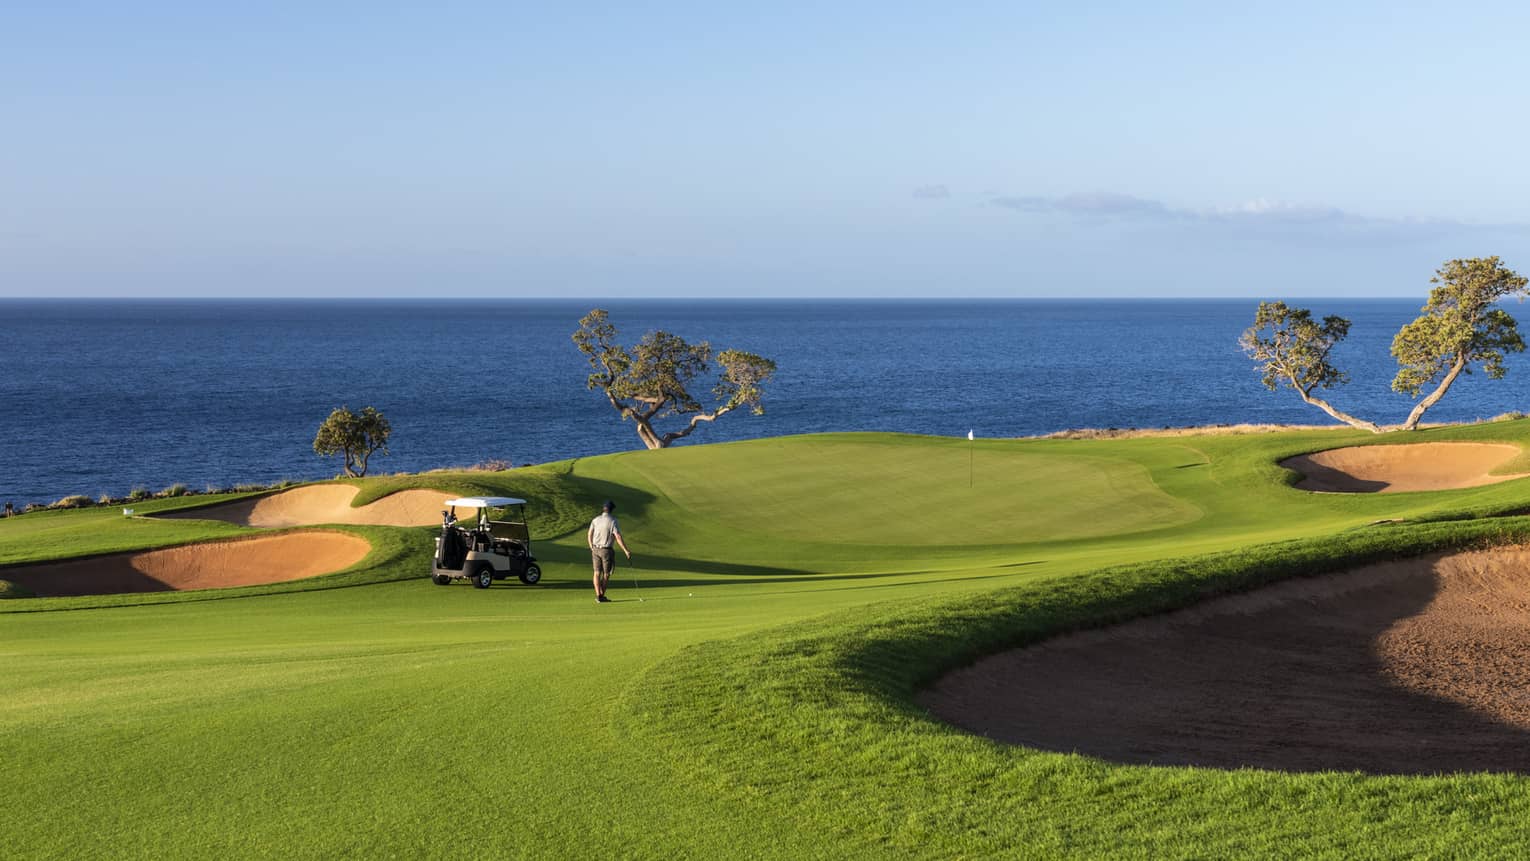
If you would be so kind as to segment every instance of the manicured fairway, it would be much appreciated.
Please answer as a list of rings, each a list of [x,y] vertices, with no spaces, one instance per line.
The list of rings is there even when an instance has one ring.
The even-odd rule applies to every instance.
[[[952,857],[1125,854],[1129,856],[1511,854],[1530,813],[1530,781],[1513,775],[1409,778],[1152,768],[993,745],[930,720],[912,703],[915,687],[951,665],[1056,631],[1184,604],[1203,595],[1388,555],[1530,535],[1520,511],[1530,508],[1530,480],[1428,494],[1314,495],[1293,489],[1278,459],[1375,438],[1336,431],[1107,441],[979,441],[972,489],[967,487],[967,442],[874,434],[807,437],[617,455],[500,474],[441,474],[365,483],[359,502],[407,485],[543,499],[542,586],[437,587],[425,580],[430,530],[346,526],[377,544],[373,559],[344,574],[211,600],[197,594],[0,601],[0,791],[12,801],[5,829],[7,856],[36,857]],[[118,512],[82,512],[0,521],[0,563],[159,545],[248,532],[221,522],[124,520]],[[581,523],[604,497],[614,497],[638,565],[619,566],[610,606],[593,603]],[[1530,442],[1530,422],[1424,431],[1418,439]]]
[[[797,540],[832,540],[855,544],[1008,544],[1126,533],[1185,522],[1199,516],[1196,508],[1157,489],[1144,465],[1123,457],[1045,453],[995,441],[935,440],[913,448],[895,437],[797,437],[751,444],[746,469],[739,469],[737,450],[727,445],[676,450],[671,456],[631,461],[635,467],[674,504],[737,529]],[[1182,456],[1191,463],[1199,459],[1187,449]]]

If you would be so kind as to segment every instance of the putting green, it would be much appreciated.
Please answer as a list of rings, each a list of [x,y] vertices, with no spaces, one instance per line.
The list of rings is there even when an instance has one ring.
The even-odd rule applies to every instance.
[[[891,545],[1012,544],[1128,533],[1187,523],[1201,514],[1197,507],[1161,491],[1141,463],[1118,457],[1037,452],[1001,442],[869,435],[778,439],[627,455],[624,463],[647,479],[676,505],[739,530],[801,541]]]
[[[974,489],[965,488],[967,441],[861,433],[612,455],[501,473],[442,473],[361,481],[365,500],[408,487],[530,498],[542,584],[438,587],[426,580],[433,529],[347,526],[377,548],[360,570],[293,583],[205,593],[0,601],[0,795],[51,800],[7,821],[5,850],[16,857],[693,857],[808,858],[966,857],[1505,856],[1516,852],[1530,808],[1530,779],[1504,773],[1408,778],[1129,766],[990,743],[934,721],[913,703],[915,690],[944,670],[1047,634],[1192,602],[1210,593],[1392,555],[1530,538],[1530,520],[1504,516],[1530,509],[1530,481],[1411,495],[1311,494],[1293,488],[1282,458],[1367,441],[1370,435],[1344,430],[1229,437],[1087,441],[978,441]],[[118,511],[86,510],[0,520],[0,565],[254,534],[214,521],[125,518]],[[616,498],[636,563],[620,562],[609,605],[593,603],[582,527],[603,498]],[[1530,421],[1424,431],[1408,440],[1530,443]],[[927,517],[893,543],[887,533],[917,496]],[[194,502],[162,500],[142,507],[159,511]]]

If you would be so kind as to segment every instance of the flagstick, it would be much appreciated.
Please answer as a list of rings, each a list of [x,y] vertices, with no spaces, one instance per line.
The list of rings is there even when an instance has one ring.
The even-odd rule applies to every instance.
[[[973,488],[973,463],[974,459],[973,456],[974,450],[972,438],[969,436],[969,488]]]

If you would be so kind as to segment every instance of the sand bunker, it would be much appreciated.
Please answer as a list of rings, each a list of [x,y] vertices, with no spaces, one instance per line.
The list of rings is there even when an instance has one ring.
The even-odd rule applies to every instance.
[[[1377,565],[1338,575],[1292,582],[1101,630],[1072,634],[990,658],[946,676],[919,698],[934,714],[958,726],[1002,741],[1057,751],[1076,751],[1120,762],[1302,770],[1349,770],[1401,774],[1465,771],[1530,772],[1530,548],[1519,547]]]
[[[267,496],[200,508],[163,513],[155,516],[183,519],[212,519],[258,528],[276,528],[329,524],[351,524],[397,526],[415,526],[439,524],[444,501],[455,495],[443,491],[415,489],[396,492],[363,507],[352,507],[351,503],[359,491],[357,487],[341,484],[322,484],[300,487]]]
[[[370,552],[370,543],[357,536],[336,532],[300,532],[227,541],[213,542],[128,554],[120,554],[0,569],[0,579],[16,582],[40,596],[65,596],[219,588],[290,581],[338,571],[356,564]]]
[[[1489,475],[1491,471],[1521,454],[1519,446],[1504,444],[1451,443],[1421,443],[1417,444],[1361,446],[1334,449],[1286,459],[1280,465],[1301,473],[1304,477],[1296,486],[1301,489],[1320,492],[1377,492],[1382,493],[1441,490],[1481,486],[1521,478],[1526,474]]]

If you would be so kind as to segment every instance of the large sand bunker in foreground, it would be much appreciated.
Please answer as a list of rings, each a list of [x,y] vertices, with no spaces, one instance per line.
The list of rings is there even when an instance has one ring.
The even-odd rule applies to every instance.
[[[360,562],[371,550],[370,544],[360,537],[338,532],[299,532],[228,541],[210,542],[136,553],[127,553],[0,569],[0,579],[16,582],[42,597],[221,588],[290,581],[338,571]]]
[[[1343,574],[1293,581],[1109,628],[1067,635],[989,658],[946,676],[920,695],[920,702],[946,721],[997,740],[1057,751],[1075,751],[1120,762],[1297,770],[1348,770],[1403,774],[1457,771],[1530,771],[1530,548],[1517,547],[1374,565]]]
[[[1480,486],[1521,478],[1524,474],[1493,475],[1488,473],[1522,453],[1519,446],[1504,444],[1453,443],[1419,443],[1415,444],[1358,446],[1328,450],[1286,459],[1279,464],[1302,474],[1304,478],[1295,486],[1301,489],[1322,492],[1378,492],[1382,493],[1454,489]]]
[[[300,487],[267,496],[193,509],[162,513],[155,516],[184,519],[213,519],[256,528],[276,528],[328,524],[411,526],[439,524],[444,501],[454,495],[436,490],[412,489],[393,493],[365,506],[352,507],[351,503],[359,491],[357,487],[341,484],[323,484]]]

